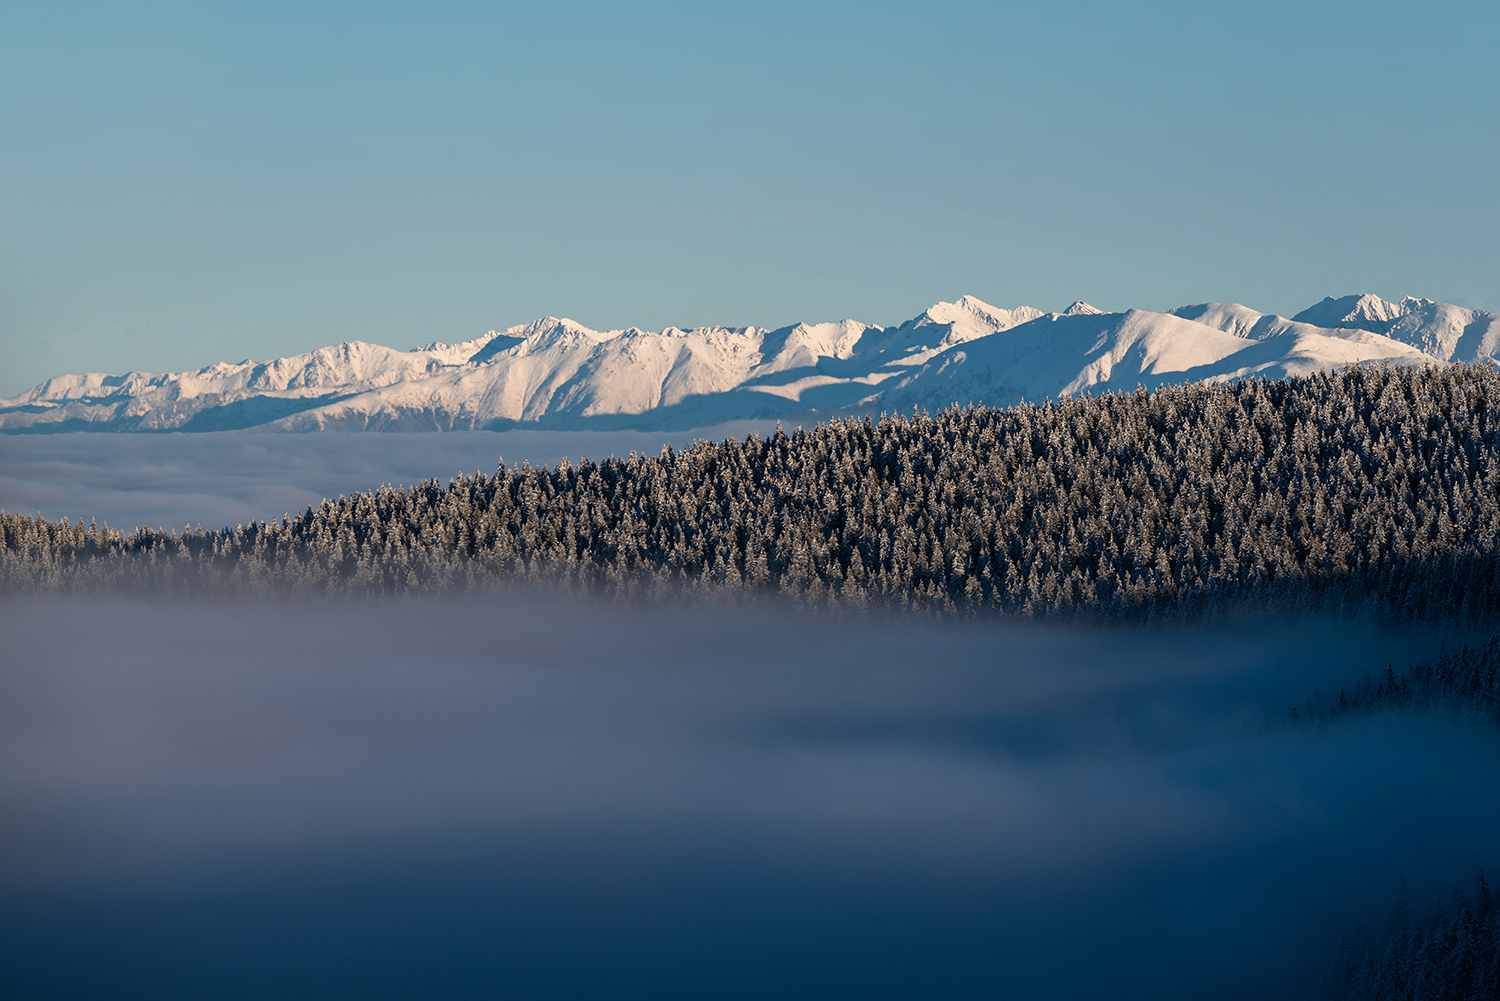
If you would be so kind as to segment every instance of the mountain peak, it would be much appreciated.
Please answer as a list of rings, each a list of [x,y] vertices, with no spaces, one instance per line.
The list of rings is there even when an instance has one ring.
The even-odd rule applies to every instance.
[[[964,295],[954,302],[940,302],[935,304],[909,324],[913,327],[922,327],[930,325],[947,325],[951,330],[942,342],[945,346],[1006,330],[1044,315],[1041,311],[1029,306],[1006,309],[991,305],[971,295]]]
[[[1064,310],[1061,315],[1065,316],[1088,315],[1102,315],[1104,311],[1080,300],[1075,301]]]
[[[956,316],[981,316],[986,317],[1009,312],[991,305],[971,295],[966,294],[951,302],[941,301],[931,306],[917,319],[918,324],[924,321],[939,323],[951,323]]]
[[[1399,304],[1391,303],[1371,293],[1345,295],[1339,298],[1329,297],[1295,315],[1292,320],[1326,328],[1363,329],[1382,334],[1410,309],[1408,303],[1418,301],[1408,297]]]

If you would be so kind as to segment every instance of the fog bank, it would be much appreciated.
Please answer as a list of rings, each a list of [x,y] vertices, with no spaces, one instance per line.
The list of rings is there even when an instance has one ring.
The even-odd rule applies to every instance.
[[[579,601],[517,597],[309,607],[16,600],[0,606],[6,649],[0,680],[0,984],[21,997],[750,997],[777,996],[1123,998],[1296,996],[1355,917],[1378,917],[1402,872],[1419,892],[1442,893],[1498,847],[1500,750],[1492,733],[1387,717],[1322,728],[1281,726],[1282,711],[1312,690],[1433,652],[1434,642],[1339,627],[1163,634],[826,620],[736,609],[634,610]]]

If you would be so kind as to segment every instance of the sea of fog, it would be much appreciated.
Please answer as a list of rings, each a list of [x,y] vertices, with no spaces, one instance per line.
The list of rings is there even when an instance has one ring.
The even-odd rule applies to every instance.
[[[1335,624],[1159,632],[818,618],[762,607],[631,608],[519,593],[464,600],[242,605],[50,598],[0,602],[0,996],[11,998],[768,998],[1257,999],[1301,996],[1355,920],[1379,923],[1403,874],[1420,904],[1467,880],[1500,850],[1500,740],[1490,730],[1391,716],[1320,726],[1287,726],[1288,703],[1435,652],[1437,639]]]
[[[565,456],[575,463],[585,456],[595,461],[636,451],[654,456],[668,443],[677,449],[697,439],[721,440],[733,434],[742,440],[751,432],[774,433],[776,421],[741,421],[685,432],[506,431],[502,432],[281,434],[254,432],[136,434],[132,433],[0,434],[0,510],[74,520],[92,518],[126,530],[145,524],[179,530],[187,524],[211,529],[296,514],[326,499],[371,489],[383,484],[408,485],[427,479],[446,480],[460,473],[494,473],[498,462],[556,466]]]

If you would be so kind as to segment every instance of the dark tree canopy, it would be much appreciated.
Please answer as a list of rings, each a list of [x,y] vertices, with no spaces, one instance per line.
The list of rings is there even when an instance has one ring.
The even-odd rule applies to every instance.
[[[1393,667],[1388,667],[1383,678],[1377,682],[1368,673],[1357,683],[1340,690],[1335,699],[1317,692],[1300,711],[1294,706],[1287,711],[1292,722],[1330,722],[1346,717],[1367,715],[1389,710],[1447,713],[1500,725],[1500,639],[1492,638],[1479,646],[1465,645],[1455,652],[1444,651],[1435,662],[1415,664],[1398,674]]]
[[[1478,1001],[1500,997],[1500,905],[1482,872],[1471,894],[1457,889],[1448,905],[1439,904],[1423,917],[1412,913],[1403,882],[1396,905],[1379,934],[1360,928],[1343,942],[1322,983],[1321,997],[1327,1001]]]

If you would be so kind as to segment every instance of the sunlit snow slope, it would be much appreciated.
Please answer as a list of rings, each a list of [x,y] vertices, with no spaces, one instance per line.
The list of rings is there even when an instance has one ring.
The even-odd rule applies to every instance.
[[[1430,364],[1496,361],[1500,315],[1409,297],[1397,304],[1368,295],[1326,299],[1289,320],[1234,304],[1197,304],[1159,313],[1136,310],[1108,314],[1079,301],[1060,313],[996,308],[970,296],[935,305],[911,321],[885,328],[849,320],[772,329],[757,327],[594,331],[567,319],[545,318],[469,341],[402,351],[354,341],[268,362],[222,363],[190,373],[59,376],[14,399],[0,401],[0,431],[408,430],[499,429],[512,427],[684,429],[725,421],[868,409],[940,408],[953,403],[1009,404],[1022,400],[1204,380],[1301,375],[1357,363]]]

